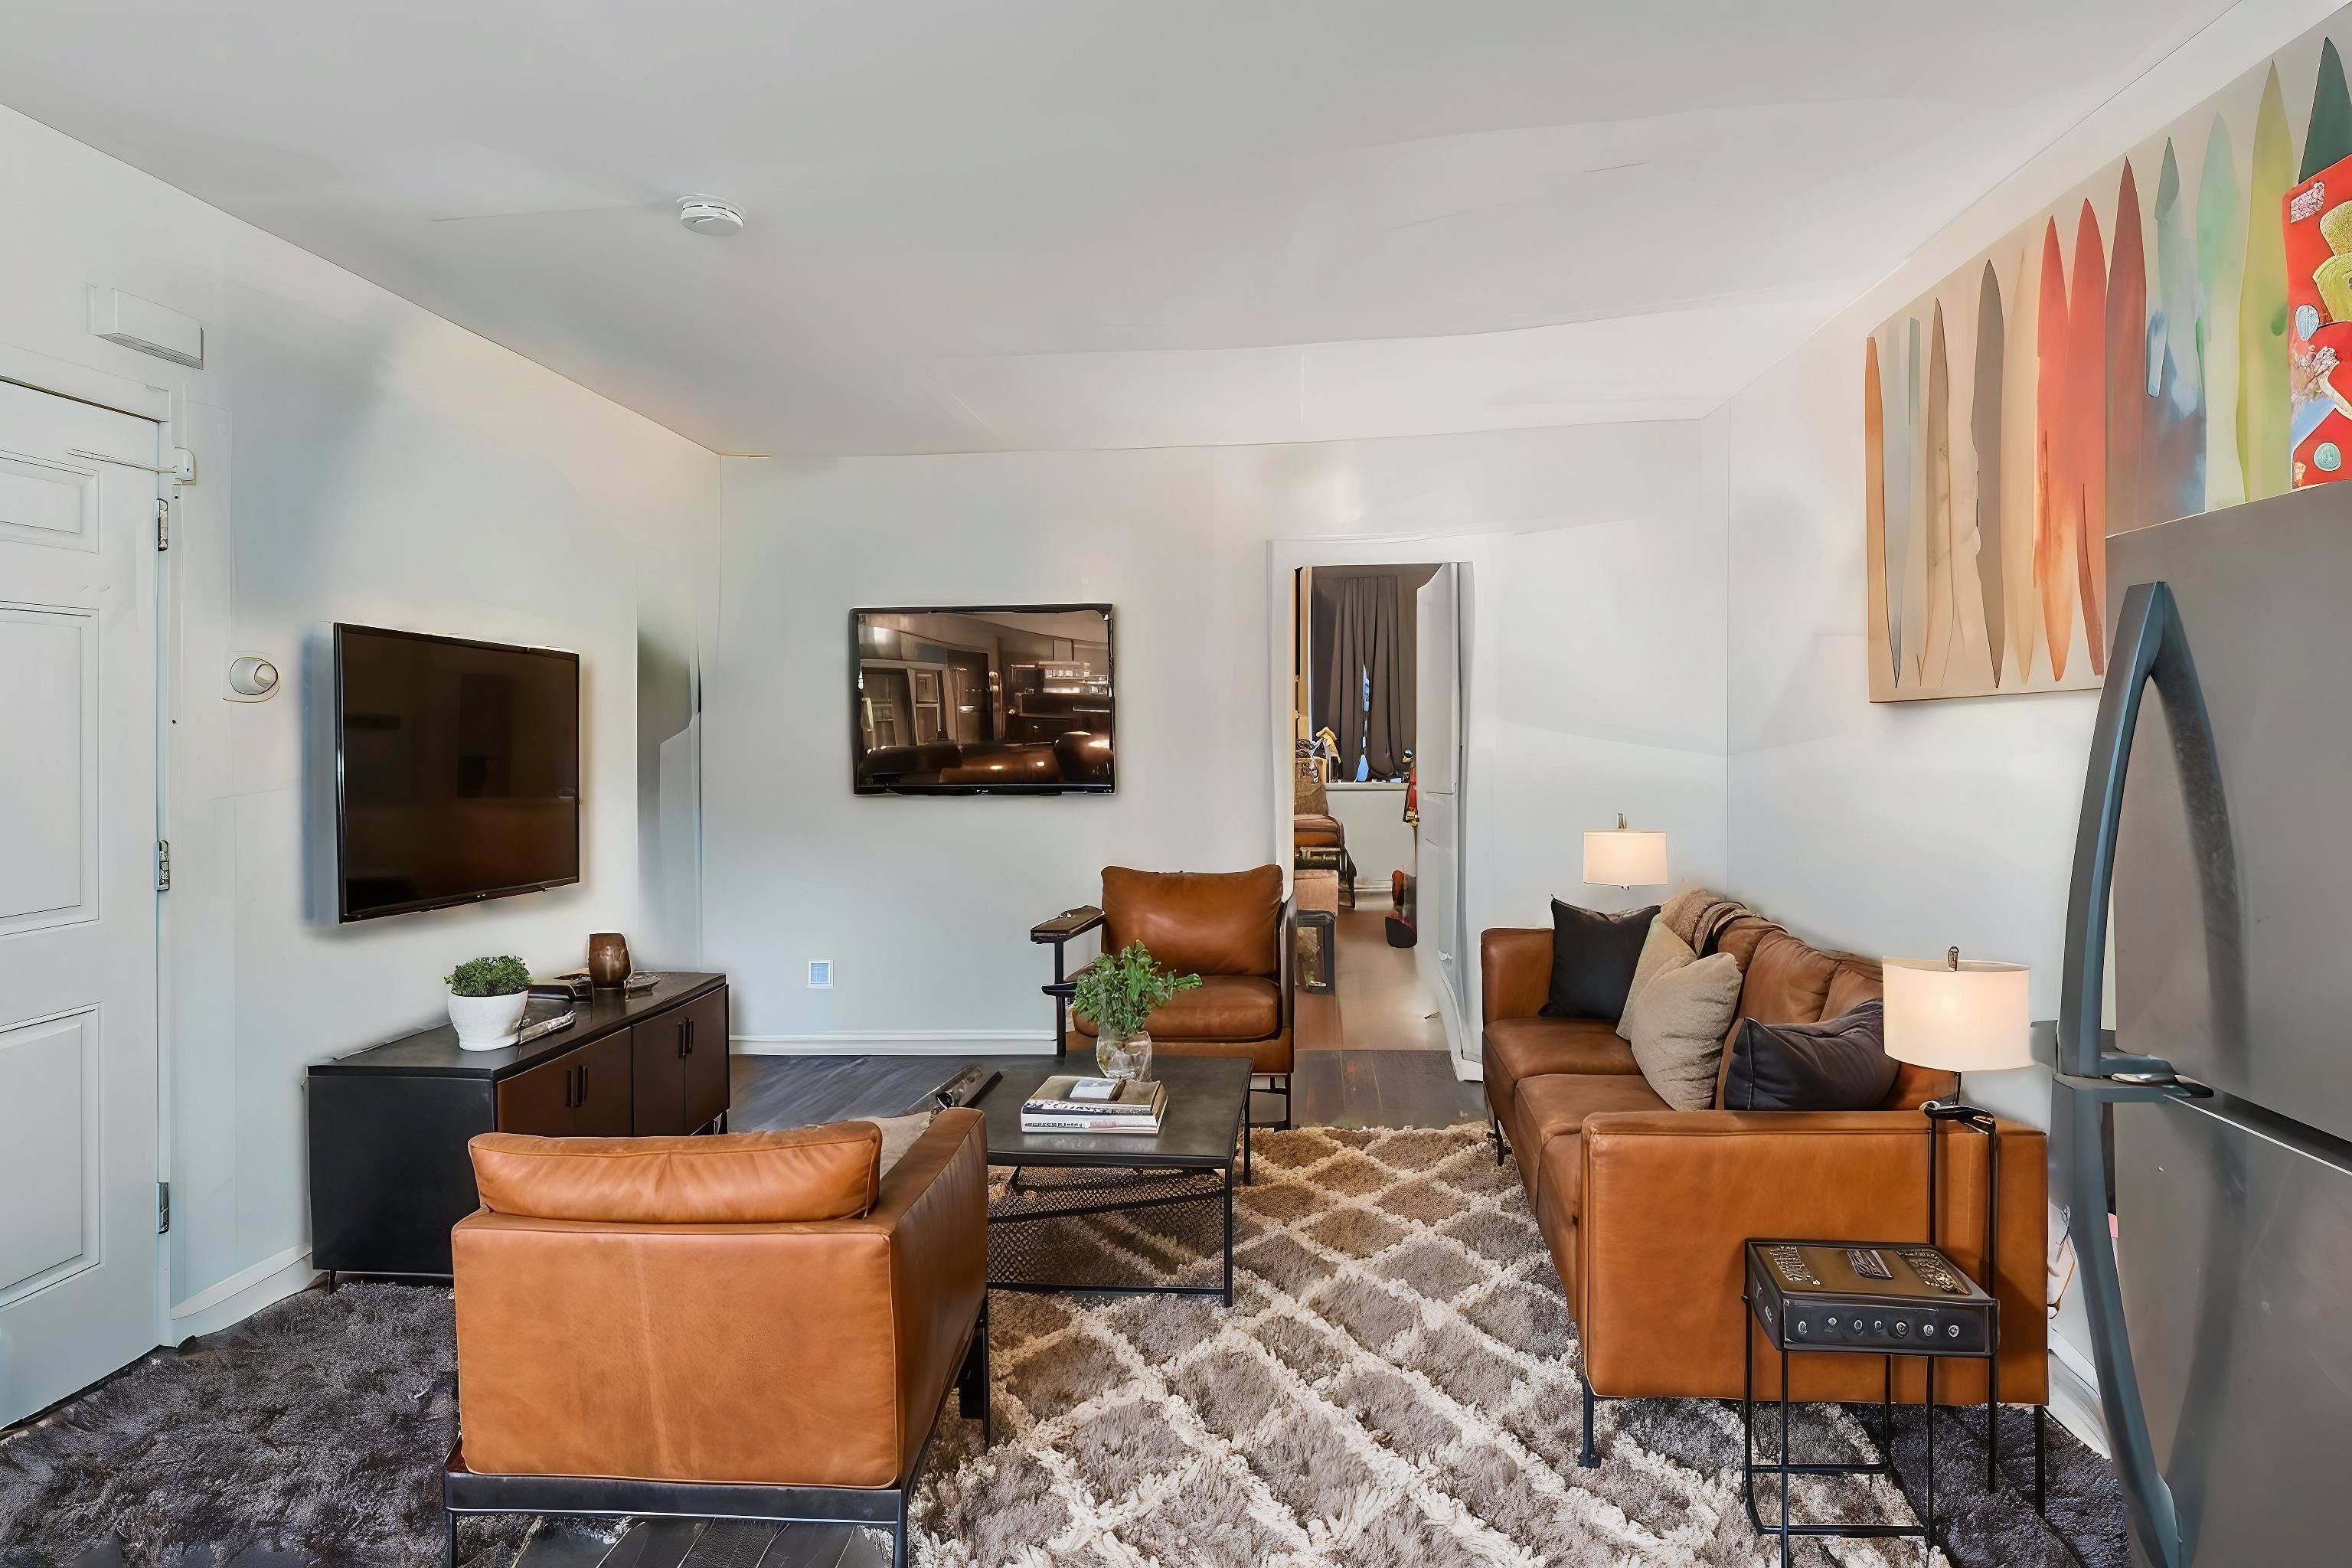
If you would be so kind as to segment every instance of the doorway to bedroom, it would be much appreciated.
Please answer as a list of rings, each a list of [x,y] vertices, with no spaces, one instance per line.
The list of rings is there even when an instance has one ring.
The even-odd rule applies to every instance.
[[[1298,1049],[1448,1053],[1451,1041],[1432,972],[1453,942],[1423,929],[1433,882],[1440,914],[1453,909],[1459,866],[1453,836],[1459,673],[1454,607],[1458,568],[1444,562],[1302,564],[1292,574],[1290,748],[1293,771],[1289,845],[1301,935],[1295,1011]],[[1426,820],[1423,773],[1433,747],[1439,755],[1440,823]]]

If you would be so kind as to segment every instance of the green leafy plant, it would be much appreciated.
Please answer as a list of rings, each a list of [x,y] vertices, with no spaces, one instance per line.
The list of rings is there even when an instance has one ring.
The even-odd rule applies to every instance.
[[[527,991],[531,981],[529,970],[520,958],[513,955],[478,957],[458,964],[444,980],[453,994],[464,997],[486,997],[512,995]]]
[[[1077,973],[1071,1008],[1095,1024],[1104,1036],[1119,1039],[1140,1031],[1150,1014],[1171,1000],[1178,992],[1197,988],[1202,984],[1199,974],[1177,975],[1162,969],[1141,942],[1131,943],[1117,955],[1103,953]]]

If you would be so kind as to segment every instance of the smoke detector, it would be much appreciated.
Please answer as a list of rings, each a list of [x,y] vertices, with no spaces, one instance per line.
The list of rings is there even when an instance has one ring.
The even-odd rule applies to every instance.
[[[688,229],[698,234],[723,237],[736,234],[744,227],[744,219],[740,211],[730,204],[711,198],[696,196],[682,198],[678,204],[680,222]]]

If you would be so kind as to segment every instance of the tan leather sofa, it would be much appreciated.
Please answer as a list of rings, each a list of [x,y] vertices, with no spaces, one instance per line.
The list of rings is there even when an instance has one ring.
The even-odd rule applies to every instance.
[[[1293,1068],[1292,1008],[1286,964],[1287,916],[1281,868],[1271,864],[1234,873],[1152,872],[1109,866],[1102,872],[1103,950],[1112,953],[1140,941],[1165,969],[1201,974],[1202,985],[1180,993],[1145,1024],[1157,1054],[1234,1057],[1251,1061],[1254,1073],[1286,1080]],[[1071,1045],[1091,1050],[1096,1024],[1073,1013]]]
[[[1553,950],[1549,929],[1490,929],[1482,934],[1485,1094],[1517,1165],[1580,1331],[1590,1392],[1602,1395],[1739,1397],[1743,1380],[1742,1244],[1751,1237],[1886,1241],[1925,1239],[1928,1121],[1913,1107],[1957,1090],[1953,1077],[1905,1066],[1879,1110],[1839,1113],[1674,1110],[1652,1091],[1611,1020],[1542,1018]],[[2001,1122],[1998,1276],[1989,1286],[2000,1303],[2000,1396],[2005,1404],[2047,1402],[2045,1295],[2046,1174],[2045,1134],[2024,1125]],[[1722,930],[1714,949],[1733,952],[1744,970],[1738,1019],[1807,1023],[1838,1016],[1881,993],[1875,961],[1814,949],[1771,921],[1743,916]],[[1963,1269],[1984,1283],[1986,1138],[1977,1131],[1941,1126],[1939,1241]],[[1790,1392],[1804,1399],[1876,1400],[1883,1392],[1878,1357],[1812,1355],[1793,1358]],[[1949,1363],[1937,1373],[1938,1403],[1981,1403],[1987,1391],[1979,1363]],[[1779,1359],[1757,1330],[1757,1394],[1778,1397]],[[1920,1363],[1897,1361],[1895,1396],[1910,1403],[1924,1396]]]
[[[949,1388],[961,1387],[966,1415],[985,1415],[986,1134],[980,1111],[945,1110],[885,1176],[877,1173],[882,1137],[872,1122],[698,1138],[553,1139],[484,1133],[470,1144],[482,1207],[453,1230],[461,1441],[450,1462],[444,1504],[457,1513],[500,1511],[849,1519],[897,1531],[903,1561],[905,1502]]]

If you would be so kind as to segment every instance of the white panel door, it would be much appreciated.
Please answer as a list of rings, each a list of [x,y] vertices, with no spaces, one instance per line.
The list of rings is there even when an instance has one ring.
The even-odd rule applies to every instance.
[[[1475,959],[1466,950],[1462,919],[1461,697],[1463,678],[1458,595],[1463,564],[1443,563],[1416,595],[1416,662],[1415,769],[1419,825],[1416,850],[1416,968],[1439,1002],[1448,1037],[1456,1054],[1475,1055],[1475,1032],[1469,1027],[1467,967]]]
[[[157,1343],[156,1151],[157,1145],[155,479],[150,473],[73,455],[76,449],[152,464],[157,428],[149,422],[0,382],[0,1425],[47,1405],[135,1359]]]

